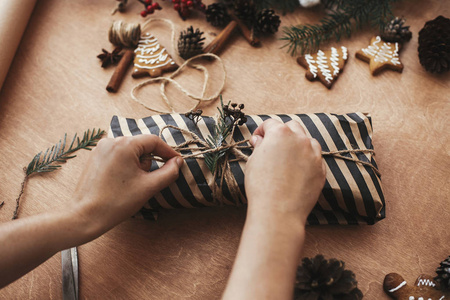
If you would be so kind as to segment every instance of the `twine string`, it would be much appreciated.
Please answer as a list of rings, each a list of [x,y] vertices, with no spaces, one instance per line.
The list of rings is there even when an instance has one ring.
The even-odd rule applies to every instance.
[[[230,162],[243,161],[247,162],[249,156],[243,153],[241,149],[251,149],[254,147],[249,144],[249,139],[238,141],[232,139],[234,132],[234,126],[230,135],[231,139],[218,147],[211,147],[208,143],[203,140],[194,132],[172,125],[166,125],[160,130],[159,137],[162,138],[163,131],[170,128],[181,132],[184,135],[190,135],[191,139],[177,145],[170,145],[174,150],[180,153],[181,157],[185,160],[191,158],[204,159],[205,154],[215,153],[226,150],[226,154],[216,168],[213,174],[213,180],[210,184],[214,200],[223,203],[223,194],[222,187],[225,182],[236,205],[239,205],[239,199],[243,196],[235,179],[231,171]],[[322,156],[329,156],[345,160],[352,161],[358,164],[369,167],[379,176],[381,175],[378,169],[371,163],[356,158],[343,156],[342,154],[349,154],[368,153],[375,155],[374,149],[349,149],[348,150],[326,151],[322,151]],[[167,162],[163,159],[149,154],[141,157],[141,160],[153,160],[159,162]],[[229,159],[229,154],[233,154],[236,157],[233,159]],[[184,151],[191,151],[191,154],[181,153]],[[220,178],[220,183],[216,184],[217,178]],[[196,144],[198,146],[194,148],[189,146]]]
[[[171,35],[172,45],[174,55],[171,55],[180,67],[168,77],[161,76],[156,78],[152,78],[134,86],[131,92],[131,98],[148,110],[161,114],[170,113],[177,113],[166,94],[166,85],[171,82],[179,90],[190,99],[196,101],[196,104],[189,110],[196,110],[202,103],[211,101],[217,99],[222,92],[224,88],[226,80],[226,70],[223,62],[219,56],[211,53],[206,53],[198,55],[187,60],[180,64],[181,58],[178,54],[178,50],[175,35],[175,26],[173,22],[167,19],[157,18],[147,20],[142,26],[142,32],[152,23],[157,22],[162,22],[168,24],[172,31]],[[186,66],[201,71],[204,75],[204,79],[202,91],[200,96],[192,94],[183,87],[176,81],[174,79]],[[214,59],[219,62],[223,76],[222,74],[221,84],[218,91],[211,96],[205,97],[210,79],[209,74],[205,66],[191,63],[195,60],[202,57],[209,57]],[[161,82],[160,89],[160,95],[164,102],[171,111],[164,111],[153,108],[141,101],[136,95],[136,91],[147,85],[154,83],[155,82]]]

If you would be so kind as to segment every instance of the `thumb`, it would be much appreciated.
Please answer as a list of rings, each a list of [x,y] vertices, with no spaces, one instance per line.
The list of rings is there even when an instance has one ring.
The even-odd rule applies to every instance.
[[[259,146],[263,139],[263,137],[259,135],[253,135],[250,139],[250,144],[255,148]]]
[[[179,169],[183,163],[183,159],[179,156],[176,156],[167,161],[161,168],[154,171],[150,172],[146,175],[149,183],[148,186],[150,192],[151,192],[152,196],[171,184],[178,178],[179,174]]]

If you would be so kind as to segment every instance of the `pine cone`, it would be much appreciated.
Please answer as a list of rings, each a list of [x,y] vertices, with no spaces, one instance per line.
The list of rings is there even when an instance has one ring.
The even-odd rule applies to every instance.
[[[450,256],[448,256],[445,260],[441,262],[439,267],[436,270],[437,276],[433,279],[438,283],[438,287],[442,290],[446,290],[450,291]]]
[[[395,17],[395,18],[391,20],[389,24],[385,27],[384,31],[381,34],[381,38],[386,42],[405,42],[410,40],[412,36],[412,34],[410,30],[409,31],[409,26],[403,26],[406,21],[404,18]]]
[[[189,26],[186,31],[180,32],[180,36],[178,42],[178,47],[179,55],[184,59],[188,59],[192,57],[202,53],[203,49],[203,40],[206,39],[201,37],[203,33],[197,28],[194,33],[193,26]]]
[[[281,21],[279,16],[275,14],[274,10],[269,9],[265,9],[258,13],[257,20],[255,26],[258,31],[265,34],[273,34],[278,31],[279,26]]]
[[[237,17],[248,25],[251,26],[254,22],[256,17],[257,11],[255,4],[251,1],[241,0],[236,0],[234,3],[234,7],[235,13]]]
[[[426,22],[425,26],[419,31],[419,46],[418,48],[420,64],[428,71],[434,73],[441,73],[449,71],[450,67],[450,19],[446,18],[442,16],[438,16],[436,19]]]
[[[210,5],[209,5],[205,13],[207,22],[209,22],[214,26],[219,27],[224,26],[229,22],[230,18],[230,16],[229,16],[226,8],[223,4],[219,3],[214,3]]]
[[[355,278],[355,274],[349,270],[345,270],[345,266],[344,262],[335,259],[325,260],[322,255],[318,255],[314,258],[303,258],[302,265],[298,266],[294,291],[294,299],[323,300],[359,300],[363,298],[363,294],[357,287],[357,282]]]

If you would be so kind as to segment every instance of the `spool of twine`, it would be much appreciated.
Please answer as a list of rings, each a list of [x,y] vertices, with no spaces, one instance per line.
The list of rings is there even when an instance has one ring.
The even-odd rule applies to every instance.
[[[141,28],[139,23],[127,23],[120,21],[114,21],[111,26],[108,34],[109,40],[113,45],[129,48],[136,48],[138,44],[140,38],[141,32]]]
[[[107,91],[113,93],[117,92],[124,77],[127,70],[131,64],[134,58],[134,50],[137,46],[139,42],[141,33],[141,29],[140,24],[127,23],[120,21],[114,21],[111,26],[108,34],[109,40],[113,45],[125,48],[127,49],[123,55],[119,63],[106,88]]]

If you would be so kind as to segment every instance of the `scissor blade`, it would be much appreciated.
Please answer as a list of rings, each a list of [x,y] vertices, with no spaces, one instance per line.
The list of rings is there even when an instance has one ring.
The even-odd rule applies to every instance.
[[[78,300],[78,264],[77,251],[75,247],[70,249],[66,249],[61,252],[62,264],[62,272],[63,294],[63,300]]]

